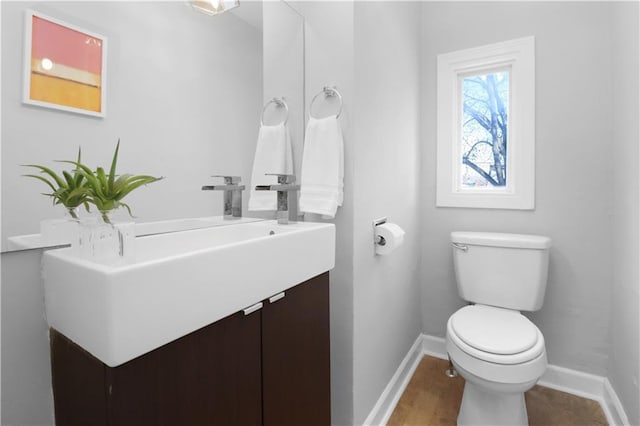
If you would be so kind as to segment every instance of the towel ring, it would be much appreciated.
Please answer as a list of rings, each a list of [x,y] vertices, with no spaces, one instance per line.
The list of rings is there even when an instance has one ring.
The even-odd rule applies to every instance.
[[[267,110],[271,104],[275,104],[275,108],[285,108],[285,117],[281,124],[286,124],[288,120],[289,114],[289,110],[288,105],[284,97],[280,98],[276,98],[274,97],[265,104],[262,111],[260,123],[264,126],[264,115]]]
[[[309,113],[310,117],[317,118],[313,117],[312,110],[314,103],[320,95],[324,94],[324,99],[331,97],[337,97],[339,102],[339,109],[336,115],[337,119],[341,114],[343,106],[343,99],[341,95],[335,87],[324,86],[323,89],[312,98],[309,109]]]

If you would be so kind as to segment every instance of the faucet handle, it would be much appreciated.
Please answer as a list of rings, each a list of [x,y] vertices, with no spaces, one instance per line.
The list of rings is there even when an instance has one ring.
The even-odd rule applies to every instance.
[[[241,180],[241,176],[237,176],[219,175],[213,175],[210,177],[220,177],[224,178],[224,180],[225,184],[230,185],[239,183]]]
[[[293,183],[297,180],[296,179],[295,175],[289,174],[268,173],[265,173],[265,175],[272,176],[277,176],[278,184],[289,184]]]

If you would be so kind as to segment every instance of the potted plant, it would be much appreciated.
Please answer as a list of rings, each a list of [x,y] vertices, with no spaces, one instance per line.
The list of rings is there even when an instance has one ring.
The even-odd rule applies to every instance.
[[[38,169],[43,174],[32,174],[24,175],[42,181],[51,188],[52,193],[43,194],[53,198],[55,204],[63,204],[76,223],[72,228],[41,224],[41,233],[45,238],[72,241],[72,246],[77,242],[80,256],[96,259],[107,260],[127,257],[132,250],[135,234],[132,223],[113,224],[109,215],[117,208],[124,207],[132,218],[131,207],[122,201],[129,193],[143,185],[158,181],[163,178],[145,175],[117,174],[116,170],[120,141],[119,139],[107,174],[102,166],[93,170],[81,162],[81,152],[79,148],[77,161],[60,161],[74,165],[73,171],[62,171],[62,177],[49,168],[41,165],[29,164],[24,166]],[[89,212],[89,204],[93,204],[100,213],[102,223],[89,220],[79,221],[75,208],[83,204]],[[60,229],[54,237],[54,231]]]
[[[120,207],[124,207],[128,211],[129,215],[133,217],[130,206],[122,201],[129,193],[143,185],[155,182],[163,178],[145,175],[117,174],[116,170],[120,141],[119,139],[113,156],[108,175],[102,167],[97,167],[95,172],[91,169],[79,161],[76,162],[66,161],[72,164],[76,165],[78,171],[85,179],[86,196],[89,203],[95,205],[105,223],[111,224],[110,213]]]
[[[47,196],[52,197],[54,205],[63,205],[66,209],[69,215],[74,219],[78,220],[77,210],[80,205],[84,206],[88,213],[89,210],[89,194],[86,182],[85,176],[77,166],[72,172],[66,171],[62,171],[62,177],[48,167],[34,164],[22,165],[38,169],[48,177],[42,175],[28,174],[23,176],[37,179],[45,183],[51,188],[52,192],[42,194]],[[80,164],[81,160],[81,150],[79,147],[77,160],[75,163]]]

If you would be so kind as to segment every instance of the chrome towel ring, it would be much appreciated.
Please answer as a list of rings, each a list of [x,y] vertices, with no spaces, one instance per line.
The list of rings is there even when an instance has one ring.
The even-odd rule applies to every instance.
[[[274,97],[265,104],[262,111],[260,123],[264,126],[264,115],[267,110],[271,104],[274,104],[276,108],[285,108],[285,119],[279,124],[286,124],[288,120],[289,116],[289,110],[288,105],[284,97],[280,98]]]
[[[323,89],[312,98],[309,109],[309,113],[310,117],[317,118],[312,115],[312,108],[315,102],[320,95],[324,95],[324,99],[332,97],[337,97],[339,102],[339,109],[336,115],[336,119],[340,116],[343,106],[343,100],[342,96],[335,87],[324,86]]]

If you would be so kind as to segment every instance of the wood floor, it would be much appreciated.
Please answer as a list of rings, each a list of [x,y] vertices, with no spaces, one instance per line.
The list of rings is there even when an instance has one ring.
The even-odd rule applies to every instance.
[[[448,366],[448,361],[426,356],[421,361],[390,418],[387,425],[392,426],[414,425],[418,426],[455,425],[464,385],[462,377],[448,378],[444,373]],[[607,425],[606,419],[598,402],[536,385],[525,396],[530,426],[578,426]]]

